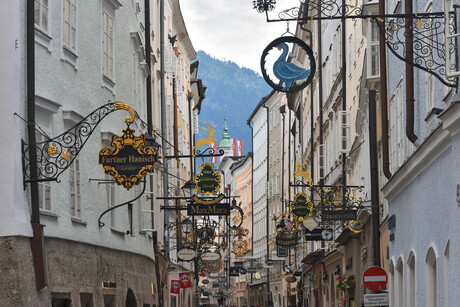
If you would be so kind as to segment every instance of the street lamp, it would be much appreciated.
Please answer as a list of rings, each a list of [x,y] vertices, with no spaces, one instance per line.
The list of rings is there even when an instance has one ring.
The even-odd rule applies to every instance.
[[[189,196],[190,197],[196,194],[196,186],[193,180],[194,179],[190,179],[190,180],[186,182],[182,188],[181,188],[185,196]]]
[[[155,148],[158,151],[161,146],[158,142],[157,143],[154,137],[150,134],[149,133],[145,133],[145,138],[147,146],[151,146]]]
[[[188,217],[184,219],[181,224],[182,232],[187,236],[189,235],[192,229],[192,222],[189,217]]]

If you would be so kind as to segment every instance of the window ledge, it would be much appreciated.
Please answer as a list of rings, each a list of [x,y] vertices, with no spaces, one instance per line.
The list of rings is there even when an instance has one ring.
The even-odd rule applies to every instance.
[[[51,43],[52,37],[48,35],[45,31],[37,27],[35,27],[35,32],[34,30],[35,36],[35,41],[45,47],[50,53],[51,51]]]
[[[75,67],[76,70],[77,68],[78,60],[78,56],[75,51],[65,45],[63,45],[62,48],[62,59],[68,62]]]
[[[124,236],[127,234],[123,231],[118,230],[113,227],[110,227],[111,232],[117,235],[125,237]]]
[[[57,220],[58,216],[58,215],[51,212],[40,209],[40,215],[46,216],[54,218],[56,218]]]
[[[71,217],[72,224],[73,223],[78,224],[84,226],[88,225],[86,224],[88,223],[83,221],[83,220],[73,217]]]
[[[102,77],[102,86],[105,87],[113,92],[115,91],[115,85],[116,85],[114,81],[109,77],[107,75],[103,74]]]

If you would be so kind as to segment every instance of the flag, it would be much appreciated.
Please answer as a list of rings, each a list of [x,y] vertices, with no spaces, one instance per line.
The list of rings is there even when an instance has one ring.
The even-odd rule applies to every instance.
[[[180,280],[171,280],[171,284],[170,293],[173,294],[179,294],[180,292],[181,285],[180,284]]]
[[[240,140],[238,142],[237,140],[238,156],[243,156],[243,142],[244,141]]]
[[[232,156],[236,156],[237,154],[237,147],[236,149],[237,144],[237,140],[234,138],[232,138],[231,141],[231,149],[233,154],[232,155]]]
[[[191,287],[191,281],[190,272],[181,272],[183,273],[179,273],[180,285],[181,288],[187,288]]]
[[[214,155],[217,154],[217,142],[216,142],[212,144],[214,151]],[[212,157],[212,163],[216,164],[217,162],[217,156],[213,156],[215,157]]]

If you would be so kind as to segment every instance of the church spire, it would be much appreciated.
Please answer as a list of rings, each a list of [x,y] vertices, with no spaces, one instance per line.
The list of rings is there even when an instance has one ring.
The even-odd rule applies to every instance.
[[[231,143],[230,136],[228,132],[227,119],[227,108],[225,104],[223,112],[225,112],[224,123],[224,129],[223,127],[224,132],[222,136],[222,138],[219,145],[219,148],[224,148],[228,147],[229,148],[231,147]]]

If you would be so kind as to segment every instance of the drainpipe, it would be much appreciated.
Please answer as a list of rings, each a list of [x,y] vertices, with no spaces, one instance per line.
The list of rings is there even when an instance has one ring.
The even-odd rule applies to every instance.
[[[317,25],[318,47],[318,56],[319,60],[318,71],[319,93],[318,92],[319,98],[318,106],[319,118],[319,145],[323,145],[323,129],[322,131],[323,123],[323,85],[322,62],[322,21],[318,19]],[[319,168],[320,173],[319,174],[319,184],[321,187],[324,183],[323,176],[324,178],[324,169],[322,174],[321,172],[322,168]],[[321,0],[318,1],[321,3]]]
[[[372,218],[372,230],[373,252],[374,266],[380,266],[380,235],[379,228],[380,224],[379,215],[379,199],[378,166],[377,144],[376,121],[377,123],[376,116],[376,91],[372,89],[369,93],[369,139],[371,179],[371,196]]]
[[[267,168],[266,187],[268,193],[269,179],[269,146],[270,138],[269,133],[270,135],[269,126],[269,108],[265,103],[261,106],[266,109],[267,119],[267,163]],[[269,211],[269,203],[268,194],[267,192],[266,199],[266,230],[267,256],[266,254],[267,260],[270,259],[269,254],[269,222],[270,218]],[[270,277],[269,268],[267,268],[267,289],[268,301],[268,305],[271,306],[270,301]]]
[[[281,200],[282,204],[282,214],[284,214],[285,193],[284,186],[284,176],[285,170],[284,172],[285,158],[284,150],[285,138],[285,121],[286,105],[284,105],[280,107],[280,112],[282,115],[283,122],[282,133],[282,145],[283,143],[282,150],[282,167],[283,169],[281,173],[282,177],[282,196]]]
[[[380,30],[379,33],[380,74],[380,85],[381,89],[380,94],[381,114],[382,136],[382,160],[383,172],[385,177],[389,179],[392,175],[389,169],[389,155],[388,132],[388,112],[387,83],[386,54],[385,39],[385,35],[384,31]],[[384,16],[385,12],[385,0],[379,0],[379,14]],[[385,27],[384,21],[381,28]]]
[[[254,135],[253,128],[250,124],[250,121],[247,121],[247,125],[250,127],[251,131],[252,140],[251,143],[251,150],[252,154],[251,165],[251,256],[253,256],[254,255],[253,250],[253,246],[254,230],[253,232],[254,226],[254,202],[254,191],[253,187],[254,183],[254,149],[253,151],[254,145],[253,146],[254,139]],[[251,273],[251,285],[253,281],[253,273]]]
[[[414,132],[414,68],[412,64],[406,62],[405,66],[406,70],[406,134],[409,140],[413,143],[418,139]],[[413,60],[413,27],[412,29],[413,19],[409,17],[405,19],[405,26],[406,48],[406,59],[412,62]],[[412,0],[405,0],[405,14],[412,14],[413,10]]]
[[[342,77],[342,91],[343,95],[342,100],[342,111],[346,111],[347,105],[347,80],[346,73],[347,69],[346,56],[346,19],[342,19]],[[346,176],[346,162],[347,156],[344,151],[342,154],[342,172],[343,198],[343,203],[345,203],[345,187],[347,183]],[[347,6],[345,4],[346,0],[342,0],[343,15],[346,15],[346,10]]]
[[[31,209],[31,225],[33,233],[31,240],[31,248],[34,266],[36,289],[40,290],[46,286],[48,281],[47,274],[44,234],[44,227],[40,222],[39,199],[38,181],[37,160],[36,150],[29,150],[30,171]],[[35,53],[35,36],[34,13],[34,1],[27,1],[27,27],[26,32],[27,38],[27,59],[27,107],[28,133],[28,144],[36,144],[35,129]]]
[[[165,134],[167,130],[166,119],[166,104],[165,81],[165,75],[164,64],[165,60],[164,55],[164,0],[160,0],[160,72],[161,76],[160,80],[161,96],[161,129],[163,134]],[[163,194],[166,198],[168,196],[168,167],[166,161],[163,166],[165,169],[163,176]],[[169,229],[164,232],[164,240],[165,256],[169,261]],[[164,229],[167,229],[169,222],[169,211],[164,209]],[[163,155],[167,154],[166,153],[167,144],[165,139],[163,136],[162,141]],[[164,206],[168,206],[168,200],[166,199],[164,201]]]

